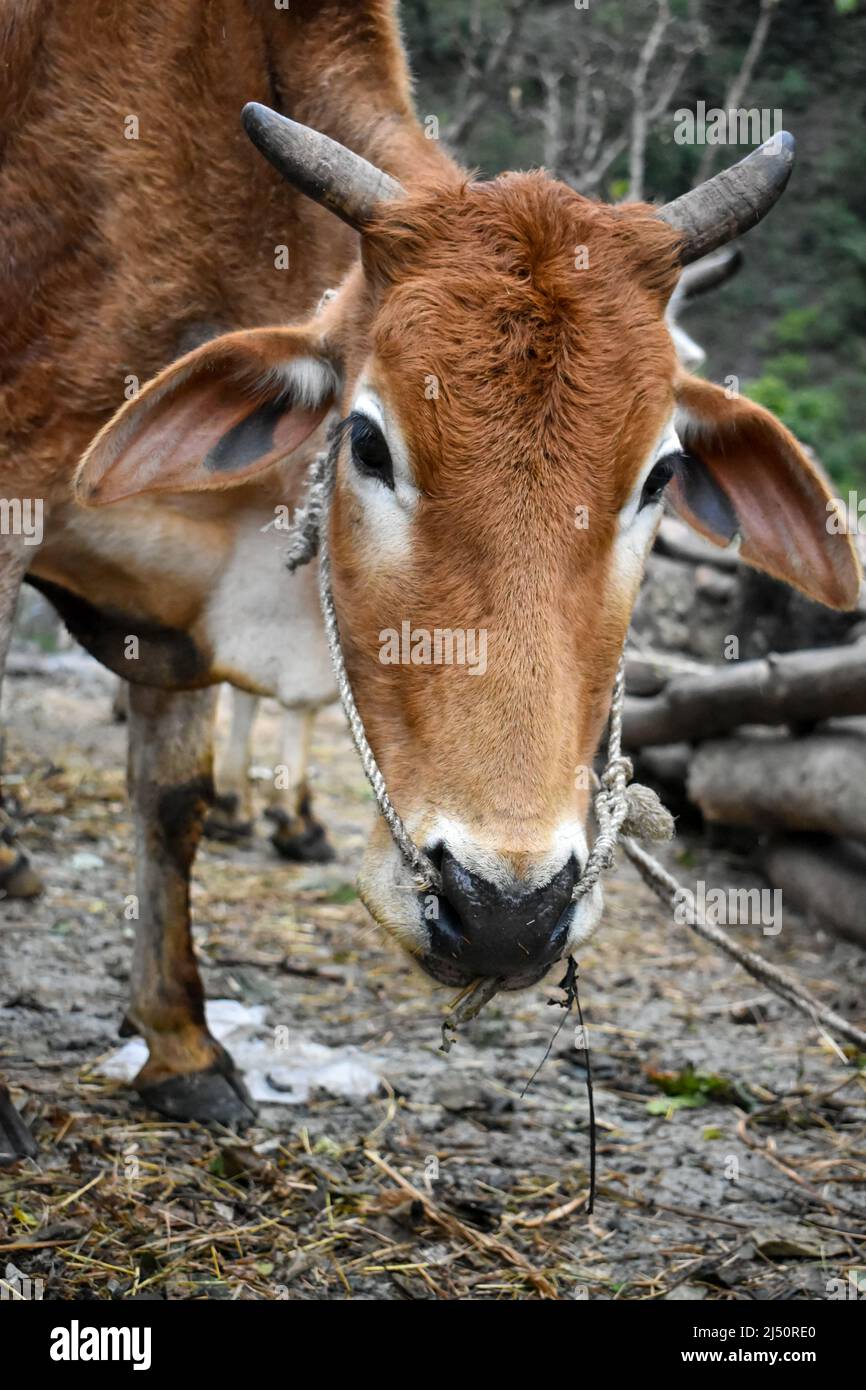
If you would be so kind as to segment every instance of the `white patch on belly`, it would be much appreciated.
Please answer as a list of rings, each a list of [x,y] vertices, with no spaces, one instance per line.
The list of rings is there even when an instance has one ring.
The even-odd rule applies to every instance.
[[[130,587],[147,597],[147,610],[156,621],[172,623],[172,613],[182,608],[202,612],[189,631],[213,650],[213,668],[261,694],[272,695],[287,706],[320,705],[334,700],[336,689],[319,607],[315,561],[291,575],[285,566],[286,532],[260,529],[273,521],[273,511],[248,509],[228,518],[204,498],[191,497],[175,501],[143,499],[95,511],[71,504],[53,510],[44,545],[35,557],[34,570],[62,579],[71,554],[84,572],[89,563],[115,565],[130,576]]]
[[[237,527],[232,551],[206,602],[204,630],[213,648],[215,667],[243,677],[257,690],[273,695],[286,706],[328,703],[336,697],[336,688],[319,607],[316,563],[301,567],[292,575],[285,566],[286,535],[273,529],[261,532],[262,516],[254,516]]]

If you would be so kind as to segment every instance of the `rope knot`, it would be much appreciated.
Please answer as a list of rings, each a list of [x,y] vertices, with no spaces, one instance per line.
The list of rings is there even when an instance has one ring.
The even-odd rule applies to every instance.
[[[644,785],[631,782],[626,789],[626,812],[621,825],[621,833],[639,839],[660,842],[673,840],[675,830],[674,816],[663,805],[655,791]]]
[[[605,793],[611,793],[617,790],[618,785],[630,782],[633,775],[633,763],[627,756],[621,754],[610,758],[599,780]]]

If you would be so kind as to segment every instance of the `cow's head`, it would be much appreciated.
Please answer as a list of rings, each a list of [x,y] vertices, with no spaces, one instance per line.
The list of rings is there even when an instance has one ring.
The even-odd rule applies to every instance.
[[[854,603],[860,574],[848,538],[827,532],[826,487],[789,432],[761,407],[681,372],[665,322],[665,308],[683,264],[757,221],[784,185],[791,159],[789,136],[667,208],[597,205],[540,172],[472,183],[454,166],[408,190],[337,145],[257,107],[248,118],[257,141],[288,178],[362,231],[362,259],[331,304],[305,326],[235,333],[203,347],[162,373],[102,431],[84,460],[77,485],[84,501],[108,502],[144,492],[225,489],[275,466],[330,415],[344,421],[330,531],[335,601],[353,692],[394,803],[413,838],[440,868],[443,888],[436,900],[419,889],[382,822],[373,831],[362,875],[363,897],[373,916],[441,981],[454,984],[491,975],[513,988],[531,982],[591,933],[601,911],[599,894],[571,903],[586,851],[589,774],[646,556],[661,516],[663,493],[696,529],[723,546],[738,540],[743,558],[832,607]]]

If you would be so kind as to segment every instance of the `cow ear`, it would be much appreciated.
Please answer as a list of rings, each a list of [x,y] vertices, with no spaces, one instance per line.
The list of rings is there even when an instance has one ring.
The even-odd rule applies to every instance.
[[[676,429],[688,460],[667,489],[672,508],[703,536],[721,547],[738,542],[741,556],[748,563],[831,608],[850,609],[856,606],[863,574],[850,536],[844,534],[828,484],[790,432],[766,410],[745,397],[730,397],[721,387],[684,374],[677,384]]]
[[[273,466],[297,449],[321,422],[336,400],[338,373],[318,338],[303,329],[275,329],[233,333],[213,340],[168,367],[120,409],[95,438],[80,463],[75,480],[76,498],[85,505],[98,506],[145,494],[164,492],[180,493],[229,488]]]

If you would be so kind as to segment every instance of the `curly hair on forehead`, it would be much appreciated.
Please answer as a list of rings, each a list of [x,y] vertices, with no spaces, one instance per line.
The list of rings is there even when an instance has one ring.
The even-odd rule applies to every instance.
[[[405,200],[383,207],[364,247],[365,267],[380,290],[372,337],[379,362],[392,375],[420,456],[416,463],[428,484],[442,463],[449,472],[462,471],[480,446],[503,467],[530,467],[539,477],[565,455],[592,466],[621,445],[630,458],[671,386],[673,356],[661,315],[678,273],[677,236],[643,204],[614,208],[590,201],[538,171],[475,184],[457,178],[415,185]],[[422,392],[431,372],[447,409],[431,412]],[[596,486],[616,488],[614,477],[602,476]]]
[[[536,290],[546,290],[554,303],[568,286],[562,271],[576,271],[576,252],[585,245],[590,257],[585,269],[595,270],[596,281],[632,279],[665,304],[679,275],[679,235],[657,217],[655,209],[649,204],[608,205],[586,198],[542,171],[503,174],[491,181],[474,181],[456,168],[452,176],[425,177],[414,182],[403,199],[381,204],[366,234],[362,255],[367,271],[388,284],[419,273],[478,274],[482,269],[495,270],[516,285],[530,281]]]

